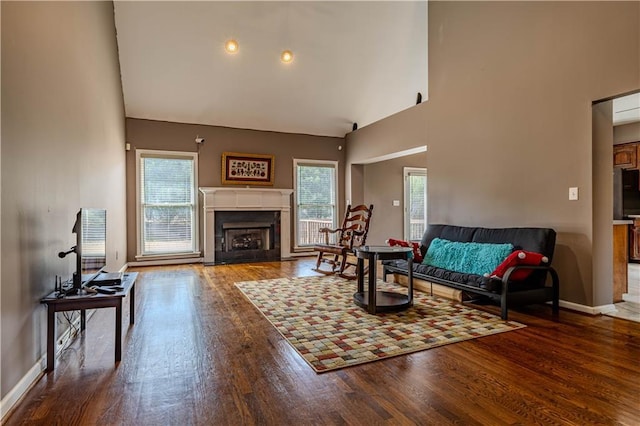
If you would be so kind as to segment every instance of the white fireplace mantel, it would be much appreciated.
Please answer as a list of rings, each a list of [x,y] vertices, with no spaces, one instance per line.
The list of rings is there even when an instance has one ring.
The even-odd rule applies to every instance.
[[[280,236],[281,258],[285,259],[291,257],[291,199],[292,189],[252,188],[212,187],[200,187],[199,190],[203,195],[204,223],[204,264],[215,264],[215,211],[280,211]]]

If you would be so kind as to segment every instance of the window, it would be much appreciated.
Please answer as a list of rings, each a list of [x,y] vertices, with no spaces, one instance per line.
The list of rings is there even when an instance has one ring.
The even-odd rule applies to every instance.
[[[427,182],[426,169],[404,167],[404,181],[405,203],[404,219],[405,223],[404,230],[404,238],[407,240],[421,240],[427,225]]]
[[[324,227],[337,228],[337,161],[300,160],[294,158],[295,219],[295,247],[302,247],[309,246],[322,241],[319,229]]]
[[[138,241],[137,258],[141,258],[157,256],[170,257],[193,255],[198,251],[197,213],[196,205],[197,171],[197,153],[136,150],[137,162],[137,229]]]

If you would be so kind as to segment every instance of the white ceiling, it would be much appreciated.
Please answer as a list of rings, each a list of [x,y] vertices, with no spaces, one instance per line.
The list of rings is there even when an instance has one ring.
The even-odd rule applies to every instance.
[[[614,99],[613,102],[613,120],[614,126],[624,124],[640,121],[640,93],[636,93],[634,94]]]
[[[415,105],[418,91],[426,101],[427,83],[427,9],[425,0],[414,2],[379,1],[275,2],[183,2],[115,1],[115,15],[126,116],[137,118],[340,137],[351,131],[354,121],[361,127]],[[239,51],[232,56],[224,51],[224,42],[231,37],[239,42]],[[285,48],[294,51],[294,61],[288,65],[279,61],[280,54]]]

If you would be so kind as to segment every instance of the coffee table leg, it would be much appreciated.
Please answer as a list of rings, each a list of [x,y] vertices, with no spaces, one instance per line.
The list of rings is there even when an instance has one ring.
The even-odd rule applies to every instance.
[[[408,296],[409,306],[412,306],[413,298],[413,257],[408,258]]]
[[[364,259],[359,257],[358,256],[357,263],[357,292],[363,292],[364,290]]]
[[[369,254],[368,261],[369,272],[368,279],[368,312],[372,314],[376,314],[376,292],[377,258],[377,254],[373,253]]]

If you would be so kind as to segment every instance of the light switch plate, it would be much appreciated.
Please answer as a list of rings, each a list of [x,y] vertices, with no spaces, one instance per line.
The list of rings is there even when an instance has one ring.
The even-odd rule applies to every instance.
[[[400,201],[398,200],[393,200],[393,206],[400,206]]]
[[[578,200],[579,198],[579,196],[578,187],[570,187],[569,190],[569,200]]]

